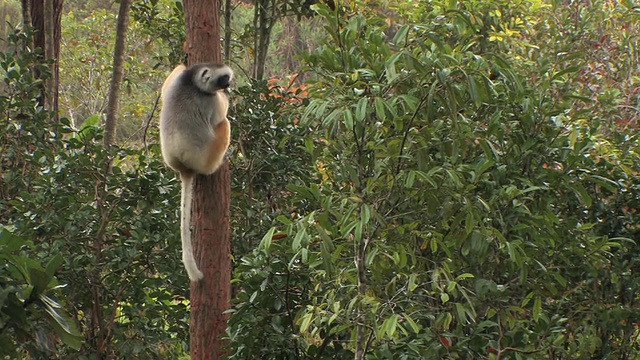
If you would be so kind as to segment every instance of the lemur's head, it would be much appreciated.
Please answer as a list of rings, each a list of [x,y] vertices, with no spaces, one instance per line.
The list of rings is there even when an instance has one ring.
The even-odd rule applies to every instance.
[[[220,90],[228,88],[234,80],[234,74],[231,68],[223,64],[213,63],[203,63],[194,65],[187,70],[188,74],[196,87],[201,91],[212,94]]]

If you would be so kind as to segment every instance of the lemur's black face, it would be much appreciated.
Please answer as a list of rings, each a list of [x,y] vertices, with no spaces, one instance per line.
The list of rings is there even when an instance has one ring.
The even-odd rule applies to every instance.
[[[217,91],[228,88],[233,80],[233,72],[227,65],[211,63],[212,64],[198,64],[193,66],[187,70],[187,76],[192,78],[195,86],[200,90],[204,92],[213,94]]]
[[[221,88],[224,89],[228,88],[230,85],[231,76],[227,74],[225,74],[223,75],[218,77],[216,85]]]

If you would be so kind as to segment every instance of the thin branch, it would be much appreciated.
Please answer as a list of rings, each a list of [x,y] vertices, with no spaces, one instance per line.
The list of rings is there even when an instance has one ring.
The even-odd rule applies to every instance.
[[[409,132],[410,131],[419,111],[424,103],[428,97],[432,95],[432,91],[427,92],[421,99],[408,124],[403,136],[398,157],[398,161],[395,173],[394,172],[394,177],[398,175],[401,168],[402,162],[402,158],[404,150],[405,145],[407,141]]]
[[[155,112],[158,106],[161,95],[159,94],[158,94],[155,102],[146,124],[143,135],[143,143],[145,148],[146,148],[148,147],[147,142],[147,134],[148,130],[150,127],[151,120],[152,120],[155,114]]]

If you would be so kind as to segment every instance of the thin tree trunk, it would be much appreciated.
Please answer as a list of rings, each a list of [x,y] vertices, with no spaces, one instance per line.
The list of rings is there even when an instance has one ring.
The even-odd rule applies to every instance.
[[[232,11],[231,10],[231,0],[225,0],[224,12],[225,22],[224,46],[224,61],[228,63],[230,59],[232,31],[231,24]]]
[[[43,12],[44,40],[44,55],[46,60],[55,59],[54,50],[54,24],[53,26],[54,17],[53,0],[44,0]],[[44,96],[46,109],[53,110],[54,106],[53,97],[54,99],[55,83],[55,77],[53,76],[45,80],[45,92]]]
[[[26,29],[28,27],[33,26],[32,19],[32,13],[31,0],[22,0],[22,9],[23,25],[23,29]],[[33,38],[30,39],[32,40],[28,43],[24,44],[25,48],[33,48]]]
[[[358,295],[362,300],[366,294],[367,287],[366,266],[366,259],[367,239],[356,239],[357,243],[356,248],[355,262],[358,276]],[[356,349],[355,360],[363,360],[366,352],[366,344],[367,340],[365,334],[366,329],[365,324],[365,313],[362,309],[362,305],[361,302],[358,306],[357,315],[358,322],[356,336]]]
[[[61,32],[61,18],[63,3],[64,0],[22,0],[22,11],[24,26],[30,25],[34,28],[33,43],[24,44],[31,48],[41,48],[44,54],[44,58],[48,60],[53,59],[50,69],[52,74],[51,79],[47,81],[38,100],[39,105],[44,106],[49,110],[54,112],[55,119],[58,119],[58,92],[59,76],[58,63]],[[33,69],[35,77],[39,78],[40,74],[37,69]]]
[[[191,360],[220,359],[224,353],[223,349],[224,343],[221,338],[225,333],[228,315],[223,313],[230,307],[231,293],[230,277],[231,273],[230,242],[230,172],[227,160],[215,173],[209,176],[198,175],[195,180],[193,205],[194,253],[205,279],[198,282],[191,282],[190,346]],[[186,49],[189,65],[202,62],[221,62],[219,5],[218,0],[183,0],[186,28]]]
[[[254,26],[255,30],[254,37],[254,75],[255,79],[261,80],[265,77],[266,62],[272,29],[279,15],[279,10],[278,5],[275,0],[256,0],[254,15]]]
[[[254,7],[253,30],[254,28],[253,55],[254,59],[253,63],[252,74],[254,79],[257,79],[257,74],[258,70],[257,69],[259,45],[260,44],[259,39],[260,33],[258,30],[259,26],[260,8],[261,10],[263,0],[255,0]]]
[[[300,33],[300,19],[296,20],[295,16],[285,16],[282,21],[283,27],[283,34],[284,44],[280,47],[285,55],[285,68],[287,73],[294,74],[298,74],[295,78],[298,84],[303,82],[304,73],[299,73],[300,63],[296,56],[304,51],[304,42]]]
[[[116,143],[116,139],[118,116],[120,108],[120,103],[121,87],[124,77],[125,44],[129,22],[129,12],[132,0],[121,0],[119,9],[116,32],[113,63],[113,73],[110,85],[108,100],[105,128],[105,137],[104,142],[106,146],[112,145]]]
[[[58,109],[59,105],[59,57],[60,51],[61,29],[61,20],[63,4],[64,0],[53,0],[53,8],[54,6],[53,15],[53,55],[54,61],[51,67],[53,83],[52,104],[52,110],[55,114],[55,121],[59,119]]]

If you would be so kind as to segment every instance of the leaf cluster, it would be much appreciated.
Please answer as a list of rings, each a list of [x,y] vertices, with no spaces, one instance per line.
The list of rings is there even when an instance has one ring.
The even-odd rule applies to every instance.
[[[386,20],[376,14],[336,12],[319,5],[317,9],[326,22],[327,43],[303,59],[314,76],[299,125],[306,129],[305,140],[315,140],[304,148],[316,168],[319,181],[288,184],[287,191],[306,210],[277,218],[282,223],[266,233],[258,250],[247,255],[235,274],[241,287],[232,319],[232,349],[257,349],[242,332],[249,309],[254,326],[273,334],[270,314],[283,319],[282,309],[292,309],[285,329],[270,337],[273,349],[261,341],[260,355],[275,351],[288,339],[295,339],[296,358],[351,358],[359,343],[370,359],[512,358],[585,358],[607,356],[626,358],[638,353],[636,322],[637,278],[634,274],[638,216],[633,209],[637,200],[638,138],[633,132],[604,126],[602,113],[586,104],[572,78],[579,69],[573,56],[560,56],[534,67],[535,60],[513,50],[533,40],[520,23],[530,18],[494,4],[488,17],[479,12],[485,2],[470,5],[434,7],[428,11],[428,25],[399,26],[388,39]],[[273,298],[293,291],[297,296],[276,308]],[[356,329],[365,327],[365,338]]]
[[[0,144],[1,159],[0,206],[0,222],[11,228],[15,235],[30,240],[31,246],[18,249],[14,246],[0,247],[0,257],[8,264],[1,276],[7,298],[5,311],[13,311],[18,304],[28,311],[27,303],[42,304],[43,310],[57,321],[50,326],[40,326],[48,317],[29,312],[19,319],[2,320],[6,329],[18,329],[9,334],[16,353],[30,352],[34,358],[55,357],[90,358],[101,355],[117,358],[127,355],[142,359],[175,358],[187,349],[188,309],[184,284],[188,283],[179,260],[179,188],[176,177],[162,164],[157,144],[149,149],[103,148],[102,131],[97,122],[89,120],[77,130],[66,117],[57,122],[52,120],[53,114],[38,104],[41,82],[32,75],[33,68],[48,67],[38,62],[35,54],[16,45],[17,51],[0,54],[6,88],[0,100],[1,117]],[[31,329],[36,329],[36,335],[22,336]],[[60,289],[57,282],[69,285]],[[15,242],[12,237],[2,239]]]

